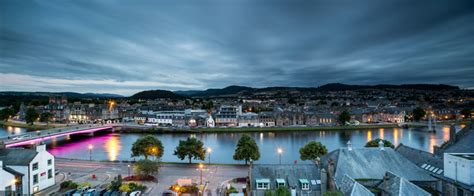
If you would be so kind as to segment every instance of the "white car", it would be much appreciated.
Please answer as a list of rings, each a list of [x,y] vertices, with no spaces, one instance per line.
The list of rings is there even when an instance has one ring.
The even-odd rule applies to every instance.
[[[135,191],[129,194],[131,195],[128,196],[137,196],[141,195],[141,191]]]

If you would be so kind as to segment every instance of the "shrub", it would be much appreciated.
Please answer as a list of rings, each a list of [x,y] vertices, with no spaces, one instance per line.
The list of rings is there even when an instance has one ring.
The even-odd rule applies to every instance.
[[[156,181],[156,178],[155,177],[150,175],[146,176],[137,176],[133,175],[135,176],[128,176],[123,178],[123,181]]]
[[[72,180],[69,180],[65,181],[60,184],[60,188],[63,189],[77,189],[79,185],[77,183],[70,181]]]
[[[93,185],[89,182],[84,182],[78,187],[81,188],[86,187],[90,187]]]
[[[131,192],[132,191],[129,185],[130,184],[123,184],[119,187],[119,191],[124,192]]]
[[[144,192],[145,191],[147,187],[145,185],[134,183],[133,182],[128,184],[131,190],[134,191],[140,191]]]
[[[327,192],[326,192],[322,195],[325,196],[343,196],[343,193],[338,191],[329,191]]]

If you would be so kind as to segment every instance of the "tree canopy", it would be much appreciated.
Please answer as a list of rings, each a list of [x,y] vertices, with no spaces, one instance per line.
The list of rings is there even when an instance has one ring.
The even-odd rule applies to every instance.
[[[338,118],[339,122],[343,125],[347,124],[345,123],[348,122],[349,122],[351,118],[350,114],[348,113],[350,112],[344,111],[338,116]]]
[[[159,172],[160,164],[159,162],[146,159],[145,160],[141,160],[137,161],[134,165],[134,169],[136,173],[140,176],[145,177],[154,175],[158,173]]]
[[[199,160],[203,160],[205,159],[206,151],[204,148],[204,146],[203,142],[193,137],[188,137],[187,140],[181,140],[180,139],[179,144],[174,152],[174,156],[175,155],[181,160],[183,160],[188,157],[189,163],[192,163],[192,159]]]
[[[328,153],[326,146],[319,142],[315,141],[311,141],[304,146],[305,147],[300,148],[299,152],[300,154],[300,159],[303,160],[316,160],[317,158],[322,156]]]
[[[159,159],[160,158],[162,157],[164,151],[164,147],[159,139],[151,135],[148,135],[143,137],[136,140],[132,146],[132,157],[143,156],[148,160],[148,156],[153,156]]]
[[[15,112],[13,108],[7,108],[0,110],[0,120],[7,120],[11,117],[15,115]]]
[[[460,113],[460,114],[464,116],[462,117],[466,119],[471,117],[471,109],[467,108],[465,108],[461,110]]]
[[[46,122],[46,123],[50,122],[53,116],[53,114],[48,112],[43,112],[45,113],[41,113],[40,116],[40,122]]]
[[[381,139],[379,138],[372,140],[366,143],[365,147],[378,147],[379,145],[379,143]],[[382,140],[384,144],[384,147],[387,147],[394,148],[394,146],[390,141],[386,140]]]
[[[34,108],[28,108],[25,115],[25,120],[27,124],[34,124],[34,122],[38,119],[39,115]]]
[[[413,119],[416,121],[418,121],[426,115],[426,111],[422,108],[418,107],[414,109],[413,112]]]
[[[233,158],[235,160],[244,160],[246,165],[248,161],[253,160],[258,160],[260,157],[259,149],[254,139],[249,136],[250,135],[245,134],[243,135],[242,135],[237,144]]]

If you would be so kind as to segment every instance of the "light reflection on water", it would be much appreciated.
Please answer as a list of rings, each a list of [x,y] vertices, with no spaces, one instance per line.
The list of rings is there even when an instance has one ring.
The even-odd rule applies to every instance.
[[[277,147],[283,148],[282,163],[292,163],[297,159],[299,163],[299,149],[308,142],[314,140],[319,141],[326,145],[329,151],[346,146],[348,140],[350,140],[354,148],[363,147],[367,141],[378,138],[383,138],[388,140],[397,145],[401,143],[413,147],[426,151],[433,152],[433,145],[439,145],[449,139],[449,126],[438,125],[436,133],[423,132],[423,129],[410,129],[394,128],[342,131],[315,131],[293,132],[273,132],[249,133],[249,135],[255,139],[260,149],[261,158],[258,163],[278,163],[278,155],[276,152]],[[57,138],[48,142],[48,150],[53,154],[58,157],[81,159],[89,159],[89,155],[88,144],[93,145],[92,158],[96,160],[133,160],[130,149],[134,141],[144,135],[138,134],[131,134],[109,133],[107,132],[93,137],[87,136],[73,136],[68,139],[62,138]],[[232,159],[236,144],[242,133],[222,133],[216,134],[212,133],[210,134],[195,134],[196,137],[204,142],[205,146],[213,148],[212,155],[212,162],[225,163],[239,163]],[[155,134],[162,142],[165,149],[162,160],[172,162],[186,162],[178,159],[172,154],[180,139],[183,140],[190,134]],[[0,134],[10,133],[15,128],[4,128],[4,130],[0,130]]]

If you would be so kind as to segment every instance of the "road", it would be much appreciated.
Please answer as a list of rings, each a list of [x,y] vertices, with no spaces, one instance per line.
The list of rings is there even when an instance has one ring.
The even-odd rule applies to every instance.
[[[116,176],[120,173],[123,177],[128,175],[128,163],[90,161],[78,160],[56,159],[56,169],[59,169],[61,174],[67,176],[66,178],[62,178],[62,180],[68,179],[80,183],[85,182],[89,182],[96,186],[107,184]],[[195,163],[191,165],[185,164],[163,164],[157,177],[158,179],[158,183],[149,182],[143,183],[152,188],[149,194],[152,195],[160,195],[179,179],[191,179],[196,183],[200,184],[200,171]],[[220,165],[213,165],[207,166],[203,169],[203,182],[208,182],[207,189],[214,193],[211,195],[216,195],[216,189],[221,186],[222,183],[233,178],[246,177],[248,173],[248,167],[242,166]],[[92,175],[96,175],[96,179],[92,179]],[[132,168],[130,168],[130,173],[133,174]]]

